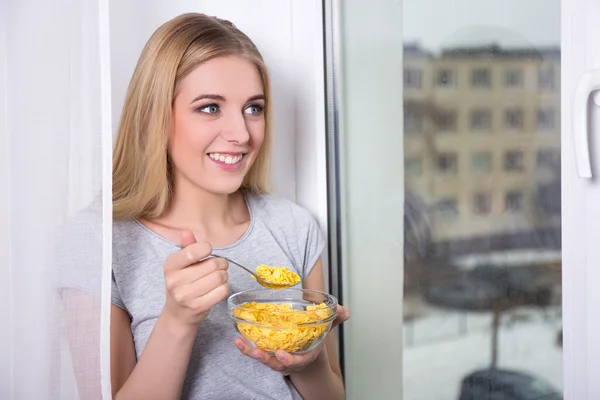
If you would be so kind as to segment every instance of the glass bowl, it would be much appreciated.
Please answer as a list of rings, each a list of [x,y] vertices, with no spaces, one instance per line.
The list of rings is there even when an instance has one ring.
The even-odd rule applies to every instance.
[[[312,350],[322,342],[329,332],[337,314],[338,301],[334,296],[315,290],[292,288],[280,290],[271,290],[266,288],[240,292],[230,296],[227,302],[230,315],[236,329],[246,343],[253,348],[257,347],[272,355],[279,349],[294,354],[302,354]]]

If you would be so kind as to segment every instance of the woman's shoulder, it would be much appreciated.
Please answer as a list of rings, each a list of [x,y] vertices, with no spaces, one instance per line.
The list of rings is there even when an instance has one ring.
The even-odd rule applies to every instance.
[[[249,197],[249,202],[256,224],[260,226],[254,229],[263,229],[262,233],[267,233],[276,237],[279,245],[284,247],[294,262],[293,264],[303,279],[308,275],[323,251],[325,244],[325,238],[316,219],[310,211],[291,200],[281,196],[269,194],[255,194]]]
[[[113,242],[122,240],[130,238],[134,235],[137,223],[135,220],[131,219],[123,220],[113,219],[112,226],[112,230]]]
[[[246,195],[252,212],[258,217],[262,219],[277,221],[285,221],[306,224],[313,222],[315,219],[311,212],[290,199],[277,194],[259,194],[254,193]]]

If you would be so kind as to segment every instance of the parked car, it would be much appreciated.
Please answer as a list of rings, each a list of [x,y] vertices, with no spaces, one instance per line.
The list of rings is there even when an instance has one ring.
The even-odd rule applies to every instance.
[[[491,285],[485,282],[478,281],[467,275],[463,275],[448,280],[439,282],[432,285],[427,288],[424,295],[426,300],[430,303],[441,307],[461,310],[478,311],[490,310],[496,304],[498,304],[502,296],[500,292]]]
[[[515,371],[499,369],[486,369],[473,372],[464,378],[461,385],[459,400],[563,400],[563,396],[555,389],[545,381],[541,379],[525,373]]]
[[[546,306],[550,305],[552,298],[552,288],[546,276],[547,267],[539,266],[507,267],[500,267],[492,265],[480,265],[470,272],[474,280],[487,282],[499,291],[500,295],[504,298],[510,299],[511,303],[516,303],[529,305]]]
[[[520,305],[549,306],[552,300],[552,283],[546,278],[545,267],[539,266],[513,267],[502,267],[491,265],[481,265],[468,272],[463,272],[447,280],[435,283],[427,288],[424,295],[427,301],[438,306],[464,310],[489,310],[496,306],[510,304],[511,306]]]

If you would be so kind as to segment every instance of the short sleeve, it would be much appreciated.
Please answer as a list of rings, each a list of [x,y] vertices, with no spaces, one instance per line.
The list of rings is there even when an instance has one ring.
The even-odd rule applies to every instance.
[[[317,261],[322,254],[325,244],[325,237],[318,223],[311,213],[307,210],[298,206],[295,210],[295,219],[298,242],[298,247],[301,253],[303,261],[302,266],[302,280],[306,279],[312,270]]]
[[[117,306],[122,309],[126,310],[126,308],[122,300],[120,292],[113,271],[112,275],[111,286],[111,298],[112,304]]]

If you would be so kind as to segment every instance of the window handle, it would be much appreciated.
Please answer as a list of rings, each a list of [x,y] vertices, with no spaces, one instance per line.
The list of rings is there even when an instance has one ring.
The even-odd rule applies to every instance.
[[[573,100],[572,119],[572,133],[575,150],[575,154],[577,173],[580,178],[592,178],[588,133],[588,108],[589,98],[593,91],[600,90],[600,69],[588,71],[581,75],[576,86]],[[594,98],[595,104],[600,106],[600,96]]]

